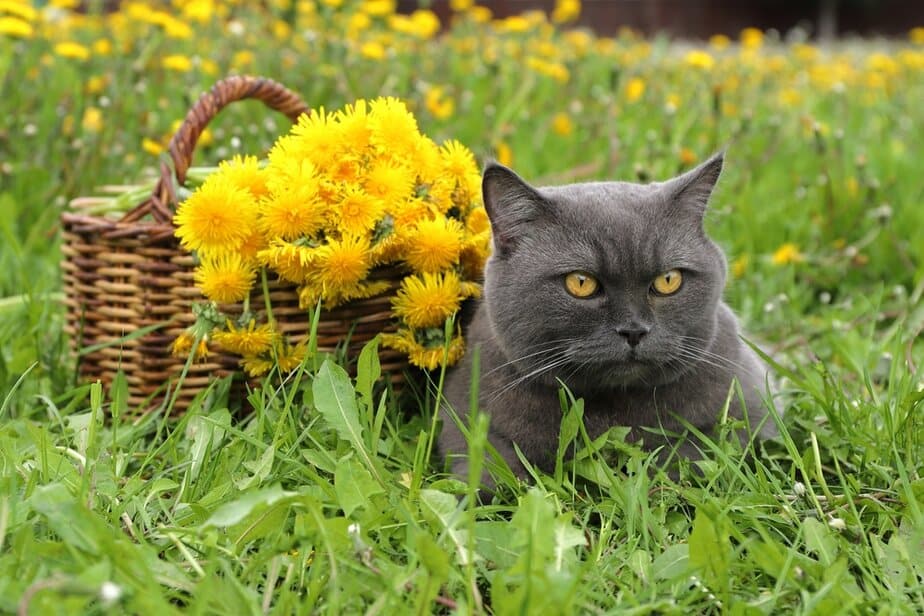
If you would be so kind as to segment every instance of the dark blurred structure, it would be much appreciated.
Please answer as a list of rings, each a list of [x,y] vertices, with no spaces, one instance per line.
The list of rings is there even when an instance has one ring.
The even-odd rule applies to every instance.
[[[765,30],[773,28],[783,34],[798,26],[817,39],[828,39],[844,35],[905,37],[912,27],[924,25],[924,3],[920,0],[755,0],[747,1],[725,0],[583,0],[581,17],[576,25],[589,27],[601,34],[614,34],[622,27],[627,26],[648,35],[663,33],[682,38],[706,38],[713,34],[725,34],[734,38],[743,28],[751,26]],[[555,0],[481,0],[477,3],[492,9],[496,17],[505,17],[533,9],[551,11]],[[432,8],[444,22],[451,14],[448,0],[398,0],[400,12],[410,12],[422,6]]]

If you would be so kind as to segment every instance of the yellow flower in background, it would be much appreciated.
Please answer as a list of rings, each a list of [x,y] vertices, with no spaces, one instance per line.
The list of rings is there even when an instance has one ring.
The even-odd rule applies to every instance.
[[[229,304],[241,301],[248,296],[256,278],[256,269],[254,265],[242,259],[240,255],[233,252],[227,252],[212,256],[204,256],[200,264],[194,272],[194,279],[197,286],[207,298],[220,304]]]
[[[161,61],[161,65],[168,70],[173,70],[179,72],[188,72],[192,70],[193,66],[192,60],[187,56],[180,54],[171,54],[164,57]]]
[[[797,246],[793,243],[783,243],[773,254],[771,260],[774,265],[783,265],[800,263],[805,260],[804,256],[799,250]]]
[[[29,3],[15,0],[0,0],[0,12],[7,13],[12,15],[22,20],[30,22],[35,21],[38,16],[38,12]]]
[[[0,18],[0,35],[6,35],[21,38],[31,38],[34,34],[34,27],[27,21],[17,17],[9,17],[5,16]]]
[[[454,102],[452,98],[446,95],[442,87],[435,86],[428,89],[425,95],[425,106],[430,113],[437,119],[446,119],[452,116],[455,108]]]
[[[715,64],[715,59],[705,50],[689,50],[684,57],[684,63],[688,66],[705,70],[709,70],[713,68]]]
[[[149,138],[144,138],[141,145],[142,149],[149,154],[154,156],[158,156],[165,150],[164,146],[160,142],[153,140]]]
[[[731,41],[729,37],[723,34],[716,34],[711,36],[708,40],[709,46],[718,51],[722,51],[729,47]]]
[[[405,260],[412,269],[420,273],[433,273],[446,269],[458,263],[463,239],[463,227],[457,220],[439,217],[433,219],[420,221],[408,234]]]
[[[441,326],[447,318],[453,315],[461,306],[461,284],[456,272],[449,271],[442,274],[425,273],[404,278],[400,288],[391,302],[396,314],[412,328],[425,328]]]
[[[508,167],[512,165],[513,161],[513,153],[508,143],[501,141],[495,145],[495,156],[498,163]]]
[[[228,178],[219,173],[210,177],[187,199],[179,205],[174,221],[177,226],[176,234],[185,248],[197,251],[202,255],[227,252],[237,250],[250,235],[252,230],[257,227],[257,207],[253,196],[248,192],[238,187]]]
[[[556,0],[555,6],[552,13],[552,21],[559,24],[567,23],[575,20],[580,16],[581,8],[581,4],[580,0]]]
[[[644,94],[646,87],[645,81],[639,77],[631,77],[626,84],[625,91],[626,98],[630,103],[637,102]]]
[[[79,60],[83,61],[89,59],[91,54],[89,48],[82,44],[70,41],[64,41],[54,45],[53,50],[56,55],[66,58]]]
[[[562,112],[557,112],[552,118],[551,123],[553,132],[560,136],[570,136],[574,130],[574,125],[569,114]]]
[[[360,54],[364,57],[369,59],[378,60],[385,58],[386,52],[385,48],[379,41],[367,41],[360,46]]]
[[[760,29],[749,27],[742,30],[739,37],[742,47],[746,49],[753,50],[761,47],[764,39],[764,34]]]
[[[102,111],[96,107],[90,106],[85,109],[81,122],[81,126],[86,132],[97,133],[102,129],[103,123]]]

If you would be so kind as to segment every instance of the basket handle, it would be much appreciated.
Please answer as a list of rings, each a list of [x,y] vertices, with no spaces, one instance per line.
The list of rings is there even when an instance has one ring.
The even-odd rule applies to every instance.
[[[169,152],[173,162],[173,174],[166,163],[161,163],[160,177],[150,197],[126,214],[122,220],[126,222],[137,220],[149,214],[159,223],[172,223],[173,211],[177,201],[173,178],[175,173],[177,185],[183,185],[192,160],[193,151],[199,138],[209,122],[227,105],[238,100],[257,99],[272,109],[281,112],[294,122],[303,114],[308,112],[309,108],[299,96],[275,81],[261,77],[237,75],[220,80],[193,105],[169,143]]]

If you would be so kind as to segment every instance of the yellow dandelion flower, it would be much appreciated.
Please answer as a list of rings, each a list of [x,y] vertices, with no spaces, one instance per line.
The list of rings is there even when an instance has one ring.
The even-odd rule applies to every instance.
[[[284,188],[279,187],[259,201],[259,226],[266,237],[287,240],[313,236],[322,228],[326,219],[327,209],[318,197],[317,183],[305,185],[294,184]]]
[[[216,174],[211,176],[178,207],[174,221],[177,227],[176,234],[185,248],[205,254],[211,252],[230,251],[238,249],[251,235],[257,224],[257,207],[253,197],[250,193],[234,185],[224,175]]]
[[[227,174],[231,183],[250,192],[255,197],[262,197],[268,193],[267,180],[267,173],[261,166],[259,160],[254,156],[246,156],[236,155],[229,160],[219,162],[219,173]]]
[[[297,369],[302,363],[307,355],[307,347],[304,342],[294,345],[292,345],[287,342],[276,346],[276,361],[281,373],[287,373]]]
[[[192,60],[188,56],[181,54],[171,54],[162,58],[161,63],[163,68],[179,72],[190,72],[193,68]]]
[[[402,281],[401,286],[392,301],[392,306],[396,315],[413,328],[426,328],[440,326],[460,308],[461,284],[457,274],[453,270],[440,274],[423,273],[425,274],[407,276]]]
[[[352,235],[345,235],[341,240],[330,239],[327,244],[318,248],[317,268],[313,273],[314,278],[326,292],[332,292],[355,285],[366,277],[371,266],[370,255],[370,242],[368,238]]]
[[[194,278],[196,284],[206,297],[220,304],[236,303],[248,296],[256,278],[256,269],[253,264],[242,259],[239,254],[231,252],[204,258],[195,271]]]
[[[83,61],[89,59],[91,54],[89,48],[79,43],[68,41],[63,41],[54,45],[53,49],[54,53],[61,57]]]
[[[369,145],[372,131],[369,120],[367,104],[365,100],[360,99],[351,105],[346,105],[344,109],[337,111],[334,115],[335,120],[339,127],[341,147],[350,152],[359,153]]]
[[[363,188],[368,194],[378,198],[387,204],[397,202],[408,198],[412,193],[414,186],[414,175],[409,167],[387,160],[378,160],[368,171],[363,181]]]
[[[569,115],[563,112],[558,112],[553,117],[551,123],[552,129],[554,133],[560,136],[568,136],[572,134],[574,129],[574,125]]]
[[[459,182],[465,182],[468,176],[473,172],[477,173],[478,168],[474,156],[470,150],[459,142],[455,140],[449,140],[440,148],[440,152],[445,172],[448,177]]]
[[[278,337],[278,333],[268,324],[257,326],[254,320],[250,320],[246,328],[237,328],[230,320],[227,324],[227,330],[214,333],[212,340],[227,352],[243,356],[258,356],[270,351],[274,342]]]
[[[315,265],[319,257],[318,249],[293,244],[275,239],[269,247],[260,251],[257,256],[260,263],[276,272],[283,279],[296,284],[301,284],[305,282],[315,269]]]
[[[428,89],[424,98],[424,105],[433,117],[440,119],[445,119],[449,118],[453,115],[455,108],[455,104],[452,98],[446,95],[444,89],[438,86],[435,86]]]
[[[555,6],[552,15],[552,21],[556,23],[561,24],[573,21],[579,17],[581,10],[581,4],[580,0],[556,0]]]
[[[438,217],[431,220],[421,220],[407,236],[406,253],[404,259],[416,272],[438,272],[458,263],[460,251],[462,247],[463,229],[459,221],[442,217]]]
[[[408,110],[404,102],[392,97],[381,97],[370,102],[369,124],[373,131],[372,138],[372,143],[387,153],[393,153],[399,161],[416,151],[421,137],[416,119]]]
[[[688,66],[705,70],[709,70],[713,68],[715,64],[715,61],[711,54],[706,51],[698,49],[694,49],[687,52],[684,58],[684,63]]]
[[[805,260],[804,256],[799,249],[794,243],[783,243],[773,254],[771,260],[774,265],[783,265],[800,263]]]
[[[246,357],[239,362],[249,376],[253,378],[263,376],[271,370],[275,364],[272,360],[261,357]]]
[[[11,17],[5,16],[0,18],[0,35],[6,35],[21,38],[31,38],[34,34],[34,28],[30,23],[17,17]]]
[[[625,89],[626,99],[631,103],[638,101],[643,95],[646,88],[646,84],[644,80],[638,77],[633,77],[628,80]]]
[[[190,331],[184,331],[175,339],[171,345],[171,354],[176,357],[188,357],[193,350],[193,346],[196,345],[194,354],[194,360],[199,361],[203,361],[208,357],[209,351],[207,344],[207,339],[204,337],[196,344],[196,338]]]
[[[454,336],[447,345],[443,339],[441,330],[427,330],[428,333],[433,332],[432,339],[425,344],[418,341],[415,336],[414,332],[404,329],[395,334],[385,334],[382,338],[382,345],[408,355],[410,363],[427,370],[434,370],[440,367],[445,362],[447,366],[455,364],[464,354],[465,346],[463,337],[459,335]]]
[[[337,218],[336,222],[337,226],[343,233],[358,236],[372,230],[385,213],[385,203],[379,198],[369,194],[357,187],[349,187],[343,194],[339,204],[334,208]]]
[[[27,21],[35,21],[38,16],[38,11],[28,3],[20,0],[0,0],[0,11],[5,12]]]

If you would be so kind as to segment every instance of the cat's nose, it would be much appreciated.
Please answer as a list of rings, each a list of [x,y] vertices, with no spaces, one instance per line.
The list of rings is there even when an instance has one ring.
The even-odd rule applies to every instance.
[[[617,333],[624,338],[625,338],[630,347],[634,348],[639,344],[641,340],[650,330],[650,328],[644,327],[635,327],[633,328],[625,328],[617,330]]]

